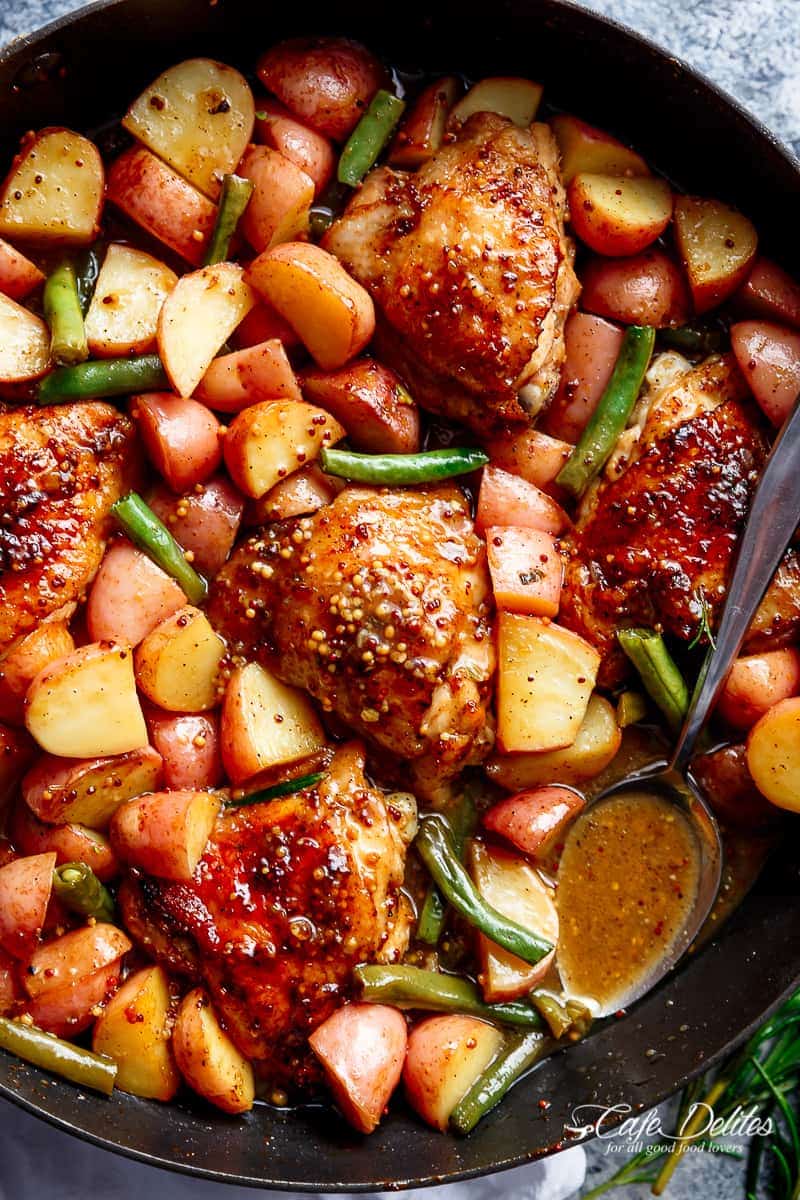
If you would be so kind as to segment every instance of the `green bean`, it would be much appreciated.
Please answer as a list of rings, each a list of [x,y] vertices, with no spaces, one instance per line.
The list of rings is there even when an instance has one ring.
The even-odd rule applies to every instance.
[[[705,329],[687,325],[673,328],[668,327],[659,331],[659,338],[665,344],[675,349],[689,354],[706,355],[718,352],[724,348],[726,338],[720,329]]]
[[[444,813],[450,827],[454,849],[459,858],[462,858],[465,842],[473,834],[477,821],[477,813],[475,801],[470,788],[468,787],[447,806]],[[427,890],[418,921],[416,935],[418,940],[430,945],[436,945],[441,935],[446,917],[446,905],[437,887],[432,882]]]
[[[638,691],[626,690],[618,698],[616,710],[617,723],[621,729],[640,721],[646,716],[647,710],[646,700]]]
[[[398,1008],[440,1012],[451,1012],[474,1015],[499,1024],[531,1028],[542,1028],[542,1020],[538,1012],[526,1002],[512,1002],[493,1004],[484,1003],[477,987],[470,981],[460,977],[427,970],[408,965],[392,966],[362,964],[355,968],[354,975],[362,990],[362,998],[366,1001],[391,1005]]]
[[[339,162],[337,176],[339,182],[353,187],[358,185],[371,167],[388,141],[405,108],[405,102],[384,89],[378,89],[369,106],[350,136],[342,152]]]
[[[249,179],[233,174],[224,174],[216,221],[203,262],[204,267],[228,260],[231,242],[240,220],[249,202],[254,189],[254,183]]]
[[[414,845],[433,879],[449,903],[471,924],[494,942],[531,964],[535,964],[552,951],[553,944],[500,913],[481,896],[455,853],[448,825],[442,816],[437,814],[423,817]]]
[[[588,1007],[579,1001],[563,999],[541,989],[530,994],[531,1004],[544,1019],[553,1037],[557,1039],[567,1036],[572,1040],[577,1040],[586,1035],[592,1022],[592,1015]]]
[[[618,357],[608,384],[570,457],[557,476],[556,482],[575,497],[579,497],[607,462],[633,411],[652,353],[655,340],[655,329],[644,326],[630,326],[626,331]]]
[[[43,379],[38,387],[37,400],[42,405],[159,390],[169,387],[169,382],[160,359],[156,354],[85,362],[56,369]]]
[[[79,256],[76,268],[76,280],[81,310],[84,317],[88,311],[94,292],[100,269],[100,257],[97,247],[92,247]]]
[[[53,360],[59,364],[74,365],[86,361],[89,353],[75,270],[70,262],[64,261],[51,272],[45,283],[43,295],[43,305],[44,315],[51,332],[51,352]]]
[[[536,1063],[548,1046],[548,1040],[542,1033],[531,1032],[521,1035],[512,1035],[496,1058],[467,1092],[451,1114],[450,1127],[459,1134],[466,1135],[499,1103],[514,1083]]]
[[[687,712],[690,698],[687,685],[660,635],[650,628],[631,628],[617,631],[617,638],[622,649],[638,671],[645,689],[664,714],[673,730],[679,729]]]
[[[0,1047],[36,1066],[63,1077],[81,1086],[91,1088],[108,1095],[112,1093],[117,1072],[117,1064],[105,1055],[98,1055],[37,1028],[4,1018],[0,1018]]]
[[[115,917],[115,906],[111,894],[87,864],[82,862],[67,862],[54,870],[53,891],[58,900],[67,908],[85,917],[93,917],[98,921],[113,922]]]
[[[472,472],[490,461],[483,451],[473,448],[448,448],[409,454],[369,455],[344,450],[323,448],[320,455],[320,465],[325,473],[368,484],[411,485],[449,478]]]
[[[260,790],[235,800],[226,801],[228,807],[243,807],[269,801],[278,798],[290,795],[315,786],[325,777],[326,772],[319,772],[293,778]]]
[[[118,522],[135,544],[150,557],[168,574],[177,581],[192,604],[200,604],[207,596],[207,584],[186,559],[184,552],[172,535],[137,492],[130,492],[112,506],[112,512]]]
[[[312,205],[309,211],[309,230],[312,237],[316,240],[320,240],[333,223],[335,216],[333,209],[326,204],[319,204]]]

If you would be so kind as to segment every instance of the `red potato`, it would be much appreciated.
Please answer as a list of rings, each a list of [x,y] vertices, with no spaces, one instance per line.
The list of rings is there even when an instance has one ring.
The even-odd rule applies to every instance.
[[[297,516],[310,514],[331,503],[339,491],[333,478],[323,473],[316,463],[312,463],[274,485],[262,498],[250,501],[245,516],[246,523],[256,525]]]
[[[0,951],[0,1016],[8,1016],[14,1011],[21,996],[21,989],[15,960],[8,955],[4,951]]]
[[[371,98],[385,80],[385,70],[369,51],[357,42],[337,37],[294,38],[280,43],[261,56],[257,65],[258,76],[267,89],[301,120],[320,133],[337,141],[344,140],[359,121]]]
[[[48,327],[42,318],[0,292],[0,383],[15,384],[26,384],[41,378],[50,368],[50,335]]]
[[[105,555],[91,588],[86,610],[87,630],[92,641],[114,641],[134,648],[156,625],[186,604],[186,597],[180,586],[146,555],[126,541],[118,541],[111,545]]]
[[[190,881],[202,856],[221,807],[220,798],[205,792],[190,790],[155,792],[130,800],[119,808],[112,818],[109,833],[112,846],[121,859],[149,873],[163,878],[182,881]]]
[[[0,808],[4,807],[9,800],[16,794],[22,776],[36,754],[36,748],[34,742],[24,730],[10,728],[0,725]]]
[[[118,959],[90,975],[67,983],[51,990],[26,1003],[25,1012],[36,1026],[59,1037],[70,1039],[87,1029],[95,1019],[99,1011],[114,994],[118,987],[121,975],[121,960]]]
[[[44,273],[22,253],[5,240],[0,239],[0,292],[14,300],[22,300],[35,289],[43,284],[45,279]]]
[[[107,249],[85,320],[85,330],[91,357],[116,357],[154,352],[158,316],[164,300],[177,283],[177,275],[162,262],[144,252],[125,245],[111,243]]]
[[[139,749],[119,756],[79,760],[48,755],[41,756],[22,781],[22,794],[27,804],[40,820],[57,826],[73,823],[101,829],[105,828],[117,807],[129,798],[161,787],[163,766],[160,754],[148,744]],[[147,731],[145,726],[143,741],[147,741]]]
[[[193,565],[201,574],[213,578],[227,559],[231,551],[242,519],[245,499],[226,475],[217,475],[183,495],[177,497],[163,484],[157,485],[147,500],[151,508],[169,529],[184,551],[191,552]]]
[[[222,664],[226,654],[225,644],[213,629],[204,612],[188,604],[161,623],[145,638],[136,651],[135,663],[137,684],[142,693],[158,707],[174,713],[201,712],[214,708],[218,702],[223,681]]]
[[[551,119],[551,124],[560,152],[563,181],[567,184],[579,173],[588,172],[636,177],[650,175],[648,166],[639,155],[609,134],[569,114],[559,114]]]
[[[800,329],[800,285],[779,266],[767,258],[758,256],[747,278],[734,297],[735,305],[747,314],[773,321]]]
[[[163,477],[173,491],[180,492],[205,481],[216,471],[222,461],[221,426],[205,405],[191,399],[159,392],[136,395],[131,400],[131,410],[150,461]]]
[[[459,1014],[432,1016],[416,1024],[409,1035],[403,1080],[408,1101],[417,1113],[435,1128],[446,1132],[451,1114],[460,1101],[500,1051],[504,1037],[497,1028],[475,1017]]]
[[[525,78],[500,76],[485,78],[474,84],[452,109],[449,119],[450,128],[459,128],[473,113],[484,112],[495,113],[508,118],[520,127],[527,128],[534,122],[543,91],[543,86]]]
[[[736,661],[727,679],[717,705],[719,714],[733,726],[743,729],[750,728],[772,706],[783,700],[797,695],[800,690],[800,651],[795,648],[786,648],[761,654],[742,657]]]
[[[255,662],[234,669],[226,688],[221,717],[221,746],[223,763],[230,780],[235,784],[240,784],[271,767],[301,761],[320,750],[325,744],[324,731],[306,693],[284,684]]]
[[[514,526],[498,527],[487,528],[486,537],[488,563],[496,606],[502,610],[532,614],[544,617],[553,617],[558,613],[563,572],[563,564],[556,541],[550,534],[539,530]]]
[[[345,430],[332,416],[317,407],[301,402],[283,400],[260,402],[239,413],[229,427],[224,446],[225,463],[237,487],[247,496],[258,499],[287,476],[318,457],[322,449],[330,446],[345,437]]]
[[[100,155],[95,145],[79,133],[60,127],[52,127],[26,135],[20,153],[16,156],[0,190],[0,235],[40,243],[81,246],[90,245],[99,232],[104,196],[104,170]]]
[[[573,229],[583,242],[599,253],[609,256],[629,256],[641,252],[662,234],[671,220],[673,200],[670,187],[664,180],[648,177],[622,177],[614,175],[581,173],[575,176],[568,186],[567,195]]]
[[[388,157],[391,165],[407,169],[416,169],[429,160],[441,146],[446,132],[448,116],[464,86],[456,76],[446,76],[427,86],[417,98],[405,116],[391,144]]]
[[[129,938],[116,926],[103,922],[95,922],[60,936],[38,947],[29,958],[23,980],[25,991],[32,1000],[76,981],[87,978],[120,958],[132,948]]]
[[[371,359],[360,359],[332,373],[310,369],[301,376],[304,397],[329,412],[345,427],[349,441],[355,449],[369,453],[405,453],[418,451],[420,444],[419,410],[395,373]]]
[[[115,1088],[143,1097],[166,1101],[172,1099],[179,1086],[180,1080],[170,1045],[172,1000],[169,981],[161,966],[149,966],[130,976],[109,1002],[98,1020],[93,1032],[92,1047],[95,1053],[108,1055],[118,1065]]]
[[[483,471],[479,493],[475,521],[476,532],[483,533],[490,527],[514,526],[554,534],[562,533],[569,526],[569,519],[557,503],[533,484],[490,463]]]
[[[547,433],[571,443],[577,443],[586,424],[596,408],[612,374],[623,340],[623,331],[606,320],[593,314],[574,311],[565,324],[565,359],[558,391],[544,414],[543,427]]]
[[[746,745],[747,767],[756,786],[763,796],[776,807],[795,813],[800,812],[800,759],[797,752],[800,739],[800,697],[791,697],[774,704],[756,723],[749,732]]]
[[[319,196],[331,181],[336,165],[336,156],[329,140],[307,126],[297,121],[284,106],[270,98],[257,101],[257,113],[254,130],[254,141],[267,146],[281,154],[312,179],[315,187],[315,196]]]
[[[173,714],[151,709],[146,715],[153,745],[163,759],[165,787],[169,789],[201,791],[216,788],[222,783],[223,775],[220,748],[219,723],[215,714]]]
[[[718,201],[689,196],[679,196],[675,198],[674,215],[676,243],[688,277],[695,311],[700,314],[720,304],[735,292],[747,277],[756,255],[758,236],[753,224],[739,212]]]
[[[692,772],[702,790],[703,795],[718,818],[739,829],[756,830],[767,828],[774,824],[778,815],[775,808],[758,790],[748,768],[746,747],[740,743],[722,747],[710,753],[696,757],[692,765]]]
[[[486,829],[505,838],[525,854],[542,858],[546,858],[563,838],[567,828],[585,807],[585,801],[579,793],[562,786],[549,786],[519,793],[495,804],[483,814],[482,823]]]
[[[314,180],[289,159],[277,151],[263,145],[248,147],[237,173],[253,181],[254,190],[240,222],[240,230],[258,253],[278,244],[291,241],[308,232],[309,212],[315,193]]]
[[[107,197],[131,220],[194,266],[201,265],[216,219],[217,208],[209,199],[148,150],[140,146],[134,146],[117,158],[110,168],[107,183]]]
[[[287,351],[297,348],[301,345],[300,338],[284,318],[269,305],[260,301],[246,315],[231,335],[230,342],[236,349],[245,349],[268,341],[279,340]]]
[[[251,265],[247,274],[248,281],[295,329],[311,355],[323,370],[336,370],[360,353],[371,339],[375,328],[374,306],[368,292],[349,275],[337,259],[319,246],[300,242],[287,242],[263,253]]]
[[[20,797],[15,804],[10,818],[9,831],[14,843],[23,855],[34,855],[52,852],[56,853],[56,865],[72,862],[82,862],[89,866],[103,883],[119,874],[120,867],[108,841],[100,832],[78,824],[49,825],[39,820]]]
[[[264,400],[285,398],[299,401],[303,398],[296,377],[281,340],[273,339],[215,358],[194,393],[194,398],[216,411],[235,414],[252,404]]]
[[[252,1066],[242,1055],[221,1027],[207,994],[202,988],[195,988],[184,997],[178,1011],[172,1037],[172,1047],[178,1068],[188,1084],[207,1100],[228,1113],[237,1114],[252,1109],[255,1091]]]
[[[574,446],[534,429],[527,429],[520,433],[506,433],[490,438],[484,447],[492,460],[492,465],[518,477],[544,491],[556,491],[555,478],[571,455]]]
[[[775,426],[780,426],[790,414],[800,393],[800,333],[766,321],[744,321],[730,327],[731,345],[739,365],[760,407]]]
[[[690,316],[691,306],[685,279],[678,266],[661,250],[651,249],[638,255],[611,261],[599,258],[589,260],[583,272],[581,301],[583,308],[589,312],[628,324],[650,325],[659,328],[685,324]]]
[[[12,645],[0,662],[0,720],[20,725],[24,724],[24,699],[31,682],[48,664],[72,652],[76,646],[66,622],[62,620],[46,620],[35,629]]]
[[[362,1133],[371,1133],[379,1123],[391,1096],[400,1080],[406,1055],[407,1029],[405,1018],[397,1009],[378,1004],[361,1003],[346,1005],[335,1012],[312,1033],[308,1043],[325,1070],[326,1078],[338,1106],[349,1123]]]
[[[0,868],[0,945],[9,954],[16,958],[25,959],[33,953],[44,925],[52,890],[53,873],[56,863],[56,855],[53,851],[15,859]]]

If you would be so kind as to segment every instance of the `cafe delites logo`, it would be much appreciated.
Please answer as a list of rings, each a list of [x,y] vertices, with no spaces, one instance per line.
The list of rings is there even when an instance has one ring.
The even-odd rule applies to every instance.
[[[690,1105],[677,1131],[667,1133],[657,1110],[634,1115],[632,1105],[624,1103],[607,1106],[596,1104],[583,1104],[573,1109],[570,1122],[564,1131],[574,1137],[596,1137],[606,1143],[605,1153],[642,1153],[660,1154],[686,1141],[686,1152],[700,1150],[724,1153],[726,1139],[772,1135],[775,1124],[770,1116],[759,1114],[757,1106],[739,1106],[723,1116],[717,1116],[712,1106],[704,1101],[697,1101]]]

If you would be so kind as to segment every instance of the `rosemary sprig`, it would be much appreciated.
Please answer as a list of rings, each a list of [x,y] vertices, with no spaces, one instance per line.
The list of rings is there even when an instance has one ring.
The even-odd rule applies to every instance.
[[[694,596],[700,607],[700,615],[697,632],[688,645],[689,650],[704,642],[715,650],[715,641],[711,626],[711,609],[701,584],[695,589]]]

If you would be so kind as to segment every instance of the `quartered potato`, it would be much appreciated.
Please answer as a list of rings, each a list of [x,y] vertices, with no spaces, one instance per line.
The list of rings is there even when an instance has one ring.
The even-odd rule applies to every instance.
[[[78,246],[90,244],[98,234],[104,195],[104,170],[98,150],[86,137],[67,129],[49,128],[41,131],[25,144],[0,190],[0,235],[34,242]]]
[[[112,1058],[117,1065],[116,1087],[137,1096],[165,1101],[170,1100],[178,1089],[180,1080],[170,1045],[170,1015],[171,1001],[167,976],[161,966],[149,966],[129,977],[108,1004],[95,1025],[92,1042],[94,1052]]]
[[[55,825],[71,821],[95,829],[105,828],[116,809],[130,798],[153,790],[160,786],[163,775],[163,766],[160,754],[146,743],[146,734],[140,748],[125,754],[109,757],[77,760],[49,755],[41,756],[22,781],[22,793],[27,804],[40,820]]]
[[[576,738],[571,745],[563,749],[530,753],[505,754],[497,753],[487,763],[487,774],[497,783],[513,791],[554,783],[580,784],[600,774],[614,758],[620,746],[622,736],[613,707],[604,697],[594,694],[591,698]]]
[[[334,418],[320,408],[299,401],[275,400],[251,405],[236,417],[229,427],[223,446],[225,462],[233,480],[245,495],[258,499],[281,480],[316,458],[324,447],[330,447],[345,436],[345,430]]]
[[[178,1011],[172,1038],[172,1046],[177,1064],[187,1083],[207,1100],[228,1113],[242,1113],[252,1108],[254,1097],[254,1080],[252,1067],[238,1050],[220,1025],[207,993],[201,988],[196,988],[185,996]]]
[[[307,757],[325,745],[324,733],[318,718],[304,692],[285,685],[259,665],[252,663],[233,672],[227,687],[222,711],[221,744],[224,767],[233,783],[241,783],[268,767],[292,763]]]
[[[677,245],[686,270],[696,311],[702,313],[724,301],[744,282],[754,261],[758,244],[758,235],[753,225],[743,214],[719,201],[691,196],[678,196],[675,201],[674,218]]]
[[[164,300],[177,283],[177,276],[171,269],[148,254],[123,244],[111,244],[108,248],[98,277],[90,306],[85,319],[85,329],[91,354],[95,357],[116,357],[128,354],[144,354],[155,348],[158,317]]]
[[[403,1079],[407,1099],[416,1112],[427,1122],[441,1131],[447,1130],[451,1113],[499,1052],[503,1042],[503,1035],[497,1027],[472,1016],[456,1014],[428,1017],[414,1027],[409,1037]]]
[[[33,313],[5,295],[0,295],[0,383],[21,383],[41,378],[47,371],[50,365],[50,332],[45,322]]]
[[[450,124],[459,125],[475,112],[488,112],[507,117],[521,127],[529,126],[535,118],[543,91],[543,86],[525,78],[511,77],[489,77],[475,84],[453,108],[450,115]]]
[[[147,872],[163,878],[186,881],[190,880],[203,853],[221,806],[221,799],[211,794],[191,789],[149,793],[129,801],[115,812],[110,829],[111,842],[120,859]]]
[[[214,631],[204,613],[195,607],[186,605],[154,628],[143,640],[136,651],[136,678],[139,687],[150,700],[166,710],[176,712],[199,712],[212,708],[218,699],[219,669],[225,653],[224,643]]]
[[[463,89],[459,80],[453,75],[438,80],[424,89],[404,118],[395,136],[389,152],[389,160],[394,166],[411,169],[415,169],[431,158],[441,146],[445,135],[450,110]]]

